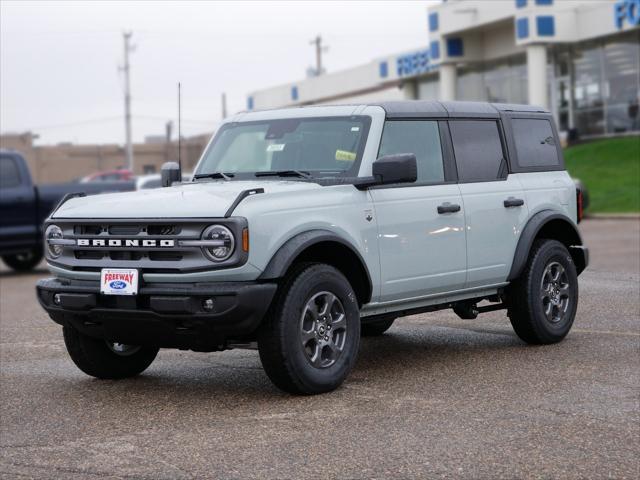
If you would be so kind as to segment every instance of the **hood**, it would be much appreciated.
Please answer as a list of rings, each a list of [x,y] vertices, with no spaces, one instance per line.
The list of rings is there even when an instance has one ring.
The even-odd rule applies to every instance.
[[[318,184],[306,182],[269,180],[271,181],[212,181],[192,183],[169,187],[122,193],[115,193],[73,198],[63,204],[52,217],[57,219],[70,218],[199,218],[223,217],[240,192],[248,189],[263,188],[266,195],[291,191],[310,190],[321,188]]]

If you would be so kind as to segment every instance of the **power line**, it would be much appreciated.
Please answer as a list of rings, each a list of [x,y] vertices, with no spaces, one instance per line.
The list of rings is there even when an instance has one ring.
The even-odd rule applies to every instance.
[[[77,121],[66,123],[49,125],[30,127],[29,130],[42,130],[80,126],[90,124],[103,123],[117,120],[121,120],[122,116],[114,116],[110,117],[104,117]]]
[[[117,116],[101,117],[97,118],[87,119],[57,124],[41,125],[39,126],[29,127],[26,129],[35,131],[65,128],[69,128],[79,126],[95,124],[106,123],[121,120],[123,116]],[[219,124],[221,122],[213,121],[209,121],[201,119],[188,119],[182,118],[182,123],[208,125],[213,127]],[[131,118],[143,120],[157,120],[166,122],[169,117],[157,115],[131,115]]]

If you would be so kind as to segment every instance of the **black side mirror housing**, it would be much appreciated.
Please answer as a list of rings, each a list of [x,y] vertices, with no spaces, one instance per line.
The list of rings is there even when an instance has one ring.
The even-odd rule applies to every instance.
[[[167,187],[171,186],[174,182],[181,182],[182,178],[180,167],[177,162],[167,162],[162,165],[161,170],[161,181],[162,187]]]
[[[411,153],[402,153],[400,154],[387,155],[377,159],[372,165],[372,170],[373,176],[380,185],[403,183],[414,183],[417,179],[417,162],[415,154]]]
[[[359,177],[352,180],[354,186],[361,190],[365,190],[373,186],[402,183],[414,183],[417,179],[417,162],[415,154],[411,153],[402,153],[400,154],[386,155],[379,158],[372,164],[372,177]]]

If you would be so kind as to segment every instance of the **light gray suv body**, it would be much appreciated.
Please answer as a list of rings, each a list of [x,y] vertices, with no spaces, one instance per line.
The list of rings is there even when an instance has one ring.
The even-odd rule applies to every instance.
[[[327,106],[243,113],[229,119],[218,131],[202,155],[192,181],[160,189],[88,198],[76,197],[64,201],[45,223],[47,260],[55,277],[38,283],[38,298],[53,320],[63,325],[66,344],[74,361],[83,371],[98,377],[117,378],[138,374],[151,363],[159,347],[212,351],[257,343],[266,372],[278,387],[297,393],[316,393],[333,389],[343,381],[355,361],[360,334],[382,334],[398,316],[452,307],[462,318],[475,318],[479,312],[506,308],[517,334],[528,343],[549,343],[561,340],[571,328],[578,301],[577,275],[588,265],[588,253],[576,228],[581,214],[581,196],[565,169],[556,128],[549,112],[530,106],[415,101],[351,106]]]

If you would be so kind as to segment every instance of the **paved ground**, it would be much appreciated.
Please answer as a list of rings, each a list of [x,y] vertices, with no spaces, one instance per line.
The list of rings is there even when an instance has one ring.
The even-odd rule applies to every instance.
[[[232,351],[213,355],[163,350],[151,368],[138,379],[117,382],[92,380],[77,370],[65,354],[59,328],[45,317],[34,299],[33,284],[44,272],[22,276],[0,271],[0,478],[245,478],[567,478],[637,478],[640,474],[640,223],[636,220],[584,222],[582,230],[592,250],[593,266],[581,276],[581,302],[574,330],[562,344],[542,347],[527,347],[515,337],[503,312],[495,312],[475,321],[463,321],[448,312],[401,319],[383,338],[363,340],[359,363],[345,385],[334,393],[310,398],[285,396],[270,385],[254,351]]]

